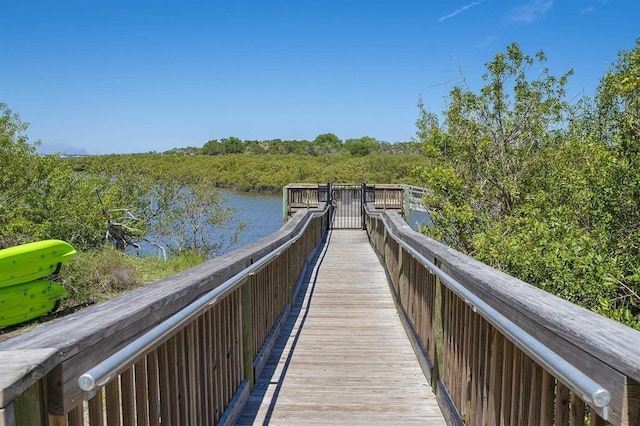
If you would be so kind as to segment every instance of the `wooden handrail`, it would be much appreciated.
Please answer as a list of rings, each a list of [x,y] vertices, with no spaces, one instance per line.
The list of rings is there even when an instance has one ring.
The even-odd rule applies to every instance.
[[[387,267],[394,291],[419,354],[424,356],[423,369],[431,379],[444,412],[449,412],[451,421],[475,422],[478,418],[490,424],[567,424],[564,420],[570,417],[575,424],[582,424],[585,418],[584,401],[590,397],[572,391],[560,380],[536,362],[523,350],[478,313],[474,307],[445,285],[444,281],[423,264],[418,257],[426,259],[489,306],[534,337],[610,392],[611,401],[606,410],[594,403],[590,414],[593,424],[601,424],[603,416],[613,424],[640,424],[640,353],[637,349],[640,339],[639,332],[579,307],[487,266],[414,231],[395,212],[376,212],[368,205],[367,229],[371,240]],[[386,230],[380,215],[388,222],[390,232]],[[392,231],[401,243],[389,236]]]
[[[303,226],[296,235],[267,255],[221,284],[158,325],[149,330],[132,342],[78,377],[78,386],[85,391],[93,391],[98,387],[102,387],[123,371],[130,367],[133,362],[170,337],[179,329],[185,326],[203,313],[241,287],[244,282],[251,276],[264,269],[268,264],[281,255],[304,235],[309,225],[314,218],[321,217],[323,213],[314,213],[309,216]]]
[[[234,418],[237,399],[246,398],[269,350],[274,334],[288,313],[297,280],[327,230],[326,206],[322,205],[317,209],[309,209],[294,216],[277,232],[257,242],[163,280],[43,326],[31,332],[0,344],[0,425],[45,424],[102,424],[105,417],[108,424],[135,423],[156,425],[161,417],[163,424],[213,423]],[[84,392],[77,384],[79,374],[124,347],[149,330],[252,265],[256,265],[244,279],[242,285],[220,296],[217,303],[208,305],[188,323],[180,326],[176,333],[150,347],[110,380],[103,389]],[[260,261],[273,253],[269,261]]]

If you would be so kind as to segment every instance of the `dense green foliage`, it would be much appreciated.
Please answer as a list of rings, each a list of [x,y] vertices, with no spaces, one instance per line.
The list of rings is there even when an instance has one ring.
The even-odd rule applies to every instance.
[[[81,170],[71,162],[54,156],[40,156],[35,153],[36,144],[30,144],[23,134],[27,126],[4,105],[0,103],[0,160],[4,166],[0,180],[0,240],[18,242],[51,238],[63,239],[81,250],[102,246],[106,234],[121,250],[149,236],[159,239],[165,248],[174,251],[201,250],[210,256],[221,249],[219,242],[213,243],[205,237],[212,229],[238,225],[233,222],[233,209],[223,207],[224,200],[204,173],[184,176],[180,173],[166,173],[152,167],[144,170],[133,168],[129,161],[96,161],[98,166],[90,170]]]
[[[0,176],[0,239],[11,238],[19,242],[56,237],[82,247],[95,246],[104,240],[105,220],[95,197],[95,190],[104,187],[107,182],[92,176],[86,177],[73,173],[71,165],[56,158],[35,155],[36,144],[30,144],[23,133],[27,126],[3,104],[0,104],[0,160],[3,172]],[[105,191],[105,198],[127,200],[135,188],[114,184]]]
[[[163,179],[167,177],[180,177],[185,183],[198,182],[209,182],[214,186],[256,191],[280,191],[282,187],[290,183],[348,182],[409,183],[415,180],[412,176],[412,171],[423,161],[423,157],[418,155],[387,155],[375,153],[364,156],[354,156],[344,153],[334,156],[276,155],[228,154],[219,156],[164,154],[118,155],[72,159],[75,168],[91,174],[104,170],[127,169],[151,179]]]
[[[425,153],[433,162],[433,167],[416,168],[416,174],[432,191],[425,201],[429,205],[434,226],[423,231],[458,249],[557,295],[635,327],[640,328],[640,181],[639,165],[640,123],[640,40],[632,52],[622,52],[617,63],[603,78],[595,99],[583,99],[571,106],[564,98],[564,88],[571,73],[554,78],[544,66],[545,58],[541,52],[530,58],[515,44],[489,62],[482,89],[478,94],[465,87],[455,87],[451,92],[442,125],[435,115],[422,108],[418,126]]]
[[[237,234],[244,227],[233,218],[234,210],[223,206],[224,198],[205,178],[185,180],[179,174],[141,173],[128,167],[127,162],[108,164],[90,172],[74,170],[72,162],[53,156],[39,156],[35,151],[37,144],[30,143],[24,134],[27,125],[4,104],[0,104],[0,160],[3,172],[0,176],[0,248],[31,241],[54,238],[67,241],[81,252],[64,270],[63,281],[72,296],[65,304],[89,303],[153,280],[193,265],[227,248],[232,241],[222,241],[209,238],[215,229],[233,227]],[[105,243],[110,240],[121,250],[150,238],[155,245],[172,254],[168,262],[162,263],[155,257],[130,257],[116,251]]]

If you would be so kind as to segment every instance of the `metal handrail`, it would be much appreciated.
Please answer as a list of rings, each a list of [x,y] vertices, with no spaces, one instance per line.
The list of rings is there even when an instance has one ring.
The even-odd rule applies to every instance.
[[[440,278],[444,284],[474,310],[482,316],[518,347],[540,365],[552,373],[574,391],[579,393],[585,402],[603,410],[603,419],[607,420],[606,408],[609,404],[611,399],[609,391],[582,372],[563,358],[481,299],[397,236],[390,227],[383,215],[379,213],[368,213],[373,216],[378,216],[382,222],[388,234],[410,254]]]
[[[258,272],[270,262],[297,241],[302,236],[313,219],[326,213],[327,205],[322,212],[312,213],[304,224],[300,231],[292,238],[272,251],[267,255],[227,280],[195,301],[136,339],[81,375],[78,379],[78,386],[85,391],[93,391],[104,386],[133,363],[137,359],[158,345],[166,338],[206,310],[237,289],[246,278]]]

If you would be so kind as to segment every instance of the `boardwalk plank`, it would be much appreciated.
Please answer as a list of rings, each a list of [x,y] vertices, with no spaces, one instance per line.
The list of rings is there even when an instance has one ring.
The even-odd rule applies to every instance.
[[[445,424],[432,391],[422,372],[402,326],[392,299],[384,271],[367,240],[365,231],[332,231],[327,250],[317,269],[310,275],[308,285],[300,292],[282,333],[251,395],[238,424],[242,425],[271,423],[280,425],[319,424]]]

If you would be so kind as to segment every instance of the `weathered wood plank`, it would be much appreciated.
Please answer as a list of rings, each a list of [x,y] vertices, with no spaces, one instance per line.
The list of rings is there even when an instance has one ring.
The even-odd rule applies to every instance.
[[[84,404],[80,404],[69,412],[67,416],[69,426],[84,426],[85,422],[84,421]],[[64,417],[62,416],[56,416],[56,420],[62,424],[62,425],[67,424],[63,421]]]
[[[44,423],[46,416],[46,403],[43,398],[44,394],[42,381],[37,381],[13,401],[16,425],[24,426],[38,426]]]
[[[555,425],[567,426],[569,421],[569,415],[570,393],[569,389],[562,383],[558,381],[557,383],[556,402]]]
[[[347,423],[352,424],[396,423],[421,424],[444,424],[444,420],[405,333],[398,315],[382,268],[362,231],[334,231],[330,237],[331,243],[319,268],[310,277],[307,288],[300,291],[279,339],[274,346],[272,355],[266,364],[238,424],[261,423],[270,421],[279,424]]]
[[[123,425],[134,425],[136,420],[135,409],[135,392],[134,375],[132,369],[129,369],[121,374],[121,397],[123,420]]]
[[[15,397],[21,394],[25,391],[35,382],[46,375],[55,365],[60,360],[56,349],[52,348],[45,348],[43,349],[15,350],[0,350],[0,408],[7,406]]]
[[[104,416],[103,393],[100,389],[93,398],[88,401],[89,415],[89,424],[92,426],[102,426],[104,423]]]
[[[109,426],[116,425],[121,425],[121,415],[120,390],[119,379],[115,378],[105,386],[106,401],[106,405],[107,423]]]
[[[147,363],[147,359],[143,357],[142,359],[135,363],[134,368],[135,393],[136,415],[136,425],[145,426],[149,424],[149,420],[148,405],[149,401],[148,396],[148,386]]]
[[[160,424],[159,417],[159,411],[160,389],[159,381],[158,360],[158,353],[157,349],[149,354],[147,358],[148,374],[148,387],[149,393],[148,397],[149,409],[149,424],[153,426],[157,426]]]
[[[569,426],[583,426],[585,418],[585,405],[584,401],[574,394],[571,395]]]
[[[544,370],[542,370],[541,389],[541,401],[540,424],[543,426],[552,426],[554,419],[553,415],[554,411],[555,383],[555,379],[548,373]]]

